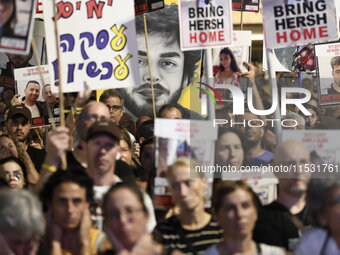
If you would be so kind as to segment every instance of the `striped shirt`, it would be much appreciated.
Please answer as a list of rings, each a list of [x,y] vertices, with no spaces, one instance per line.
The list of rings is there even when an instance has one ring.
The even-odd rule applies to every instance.
[[[179,221],[175,215],[173,217],[159,221],[155,231],[160,237],[160,242],[168,248],[180,250],[182,252],[188,255],[198,255],[203,254],[206,249],[212,245],[221,242],[223,238],[223,231],[218,225],[216,221],[212,217],[208,224],[201,228],[196,230],[187,230],[182,227]]]

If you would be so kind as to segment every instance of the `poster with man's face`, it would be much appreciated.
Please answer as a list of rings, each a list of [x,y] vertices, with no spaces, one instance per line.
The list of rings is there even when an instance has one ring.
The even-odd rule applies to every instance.
[[[319,93],[320,105],[340,105],[340,56],[335,56],[333,57],[318,57],[319,75],[320,80],[319,87]]]
[[[151,83],[153,84],[154,98],[157,111],[163,104],[177,103],[181,95],[183,89],[189,85],[195,77],[199,77],[197,70],[198,66],[197,62],[201,59],[201,51],[195,51],[181,52],[179,42],[179,30],[178,9],[177,5],[166,5],[164,9],[147,14],[148,40],[149,51],[146,48],[143,16],[136,16],[136,25],[140,78],[140,82],[135,86],[124,89],[118,89],[119,93],[124,97],[124,104],[126,111],[135,117],[146,116],[153,116]],[[148,62],[147,54],[149,52],[150,62]],[[151,76],[149,72],[149,64],[151,68]]]
[[[40,71],[38,66],[18,69],[15,69],[15,75],[17,94],[21,95],[17,100],[30,109],[32,116],[32,125],[33,127],[37,126],[48,125],[53,121],[57,123],[59,114],[59,102],[57,96],[51,92],[51,87],[48,82],[49,82],[49,73],[48,66],[46,65],[40,67]],[[47,110],[46,100],[49,105],[51,109],[53,120],[49,118],[48,109]],[[41,72],[42,77],[42,81],[39,73]]]
[[[329,44],[321,44],[315,46],[315,53],[317,57],[318,68],[319,86],[319,104],[324,106],[329,105],[340,105],[340,43],[331,43]]]
[[[34,17],[35,9],[35,0],[27,0],[23,1],[15,0],[2,0],[0,3],[0,10],[1,8],[0,17],[0,51],[5,52],[17,54],[27,54],[30,49],[30,45],[33,28]]]

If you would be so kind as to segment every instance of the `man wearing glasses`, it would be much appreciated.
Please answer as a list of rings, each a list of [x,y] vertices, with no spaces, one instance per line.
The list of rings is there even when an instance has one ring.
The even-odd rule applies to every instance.
[[[110,120],[114,123],[118,125],[123,115],[123,100],[121,96],[117,91],[113,89],[109,89],[109,90],[104,91],[102,95],[100,97],[100,102],[104,103],[108,108],[110,112]]]

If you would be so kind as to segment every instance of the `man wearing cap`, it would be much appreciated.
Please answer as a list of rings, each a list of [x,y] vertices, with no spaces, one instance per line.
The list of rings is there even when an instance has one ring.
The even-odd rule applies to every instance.
[[[46,154],[44,150],[37,149],[33,147],[26,144],[26,142],[30,129],[32,116],[30,110],[24,105],[16,105],[9,108],[8,115],[6,121],[6,127],[7,131],[12,137],[20,142],[22,142],[26,150],[32,161],[35,165],[35,167],[39,172]]]
[[[94,192],[95,210],[92,218],[95,227],[102,230],[102,216],[101,207],[103,196],[112,185],[118,182],[122,181],[116,174],[116,158],[117,154],[120,150],[119,142],[120,138],[120,129],[112,122],[104,119],[96,121],[88,128],[82,144],[87,166],[86,171],[93,180],[94,184]],[[48,153],[45,161],[42,175],[37,190],[38,193],[39,191],[47,180],[50,175],[57,170],[59,163],[60,156],[68,149],[69,139],[69,130],[65,127],[57,127],[56,129],[49,133],[48,148]],[[153,209],[152,202],[149,196],[145,195],[146,205],[149,212],[149,224],[148,229],[151,231],[156,224]],[[68,169],[76,168],[76,166],[71,167],[68,163]]]
[[[94,180],[94,199],[97,205],[96,210],[95,220],[98,225],[98,228],[102,229],[102,216],[101,207],[103,196],[113,184],[121,181],[121,179],[115,174],[116,156],[120,149],[119,143],[121,132],[119,128],[111,121],[100,121],[93,124],[89,129],[87,133],[86,140],[87,143],[85,147],[87,154],[87,160],[88,164],[87,171],[88,175]],[[153,211],[152,203],[150,197],[144,194],[144,199],[149,212],[149,222],[148,226],[150,231],[152,230],[156,223]]]

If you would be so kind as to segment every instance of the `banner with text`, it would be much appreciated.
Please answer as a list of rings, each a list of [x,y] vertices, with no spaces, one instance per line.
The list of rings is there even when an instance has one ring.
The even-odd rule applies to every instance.
[[[138,57],[137,52],[135,23],[134,0],[97,1],[93,0],[81,1],[72,0],[68,1],[62,1],[58,0],[56,4],[57,20],[60,40],[63,92],[74,92],[83,90],[83,82],[87,81],[93,89],[124,88],[137,84],[139,80]],[[52,1],[46,0],[44,3],[44,15],[47,44],[47,48],[51,77],[52,91],[57,92],[59,83],[58,74],[58,65],[55,38],[55,34]]]
[[[181,48],[183,51],[188,50],[208,48],[219,47],[230,45],[232,42],[232,34],[233,28],[232,19],[231,0],[213,0],[207,3],[197,5],[196,0],[180,0],[180,6],[179,16],[180,22],[180,28]]]
[[[338,21],[336,17],[336,10],[334,0],[312,0],[308,1],[292,0],[284,1],[286,0],[263,0],[263,19],[266,48],[279,48],[291,46],[304,45],[311,43],[333,41],[338,40]]]

